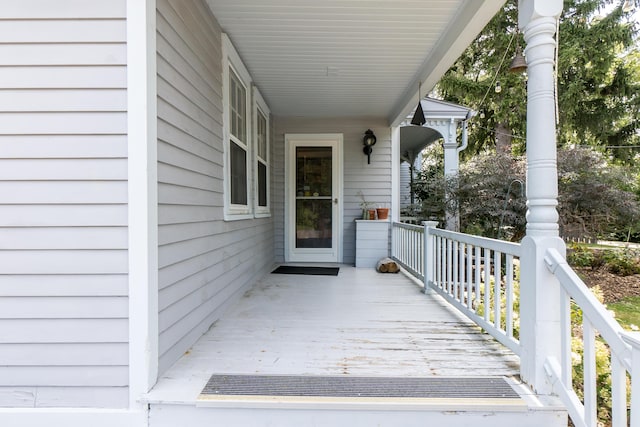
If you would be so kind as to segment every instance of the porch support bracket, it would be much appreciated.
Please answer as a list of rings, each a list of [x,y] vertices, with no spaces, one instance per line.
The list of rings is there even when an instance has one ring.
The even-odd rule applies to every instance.
[[[564,256],[566,251],[564,243],[559,235],[557,204],[558,197],[557,178],[556,135],[554,78],[557,21],[564,5],[562,0],[519,0],[519,26],[524,36],[526,44],[525,54],[528,66],[527,123],[527,233],[522,242],[521,271],[521,377],[538,394],[552,394],[552,385],[545,371],[545,361],[549,358],[561,359],[560,284],[553,274],[545,267],[544,256],[547,249],[554,248]]]

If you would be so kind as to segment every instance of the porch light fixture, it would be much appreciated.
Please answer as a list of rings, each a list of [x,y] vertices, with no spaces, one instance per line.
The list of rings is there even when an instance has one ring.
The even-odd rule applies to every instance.
[[[420,92],[421,94],[421,82],[419,82],[418,99],[418,103],[413,117],[411,121],[411,125],[421,126],[425,124],[426,120],[423,109],[421,105]]]
[[[367,163],[370,164],[370,156],[372,152],[372,146],[376,144],[377,140],[377,139],[372,130],[368,129],[365,133],[363,139],[363,153],[368,156],[367,157],[368,159]]]

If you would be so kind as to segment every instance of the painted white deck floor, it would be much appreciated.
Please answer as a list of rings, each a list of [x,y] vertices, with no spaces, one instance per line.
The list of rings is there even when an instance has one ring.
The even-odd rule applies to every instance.
[[[263,278],[206,333],[171,369],[164,373],[148,397],[149,403],[193,403],[212,374],[356,375],[363,376],[513,376],[519,373],[518,358],[431,292],[423,294],[419,286],[402,274],[380,274],[371,269],[359,269],[342,265],[338,276],[309,276],[270,274]]]

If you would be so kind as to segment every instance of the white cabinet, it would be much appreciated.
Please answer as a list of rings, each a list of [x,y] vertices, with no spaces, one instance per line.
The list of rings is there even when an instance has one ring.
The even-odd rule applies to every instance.
[[[390,222],[387,220],[356,220],[356,256],[355,267],[369,267],[374,268],[379,260],[389,255],[389,232]]]

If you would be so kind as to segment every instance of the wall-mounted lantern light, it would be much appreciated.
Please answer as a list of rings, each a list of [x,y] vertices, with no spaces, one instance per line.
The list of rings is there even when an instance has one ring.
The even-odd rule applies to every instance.
[[[365,133],[363,139],[363,145],[364,143],[363,151],[366,156],[367,154],[368,160],[368,164],[370,164],[370,156],[372,152],[372,146],[376,144],[377,140],[377,139],[372,130],[368,129]]]

